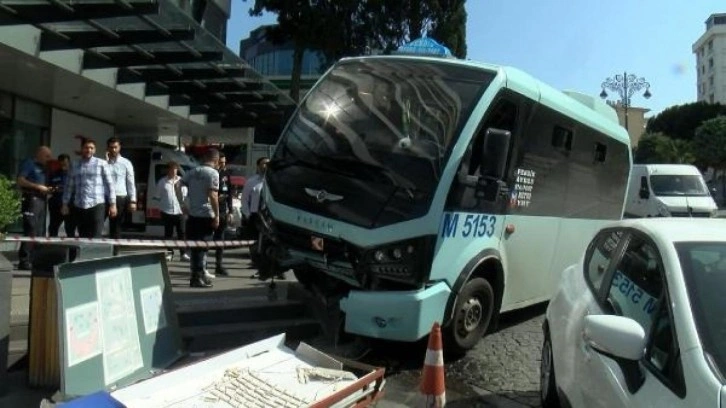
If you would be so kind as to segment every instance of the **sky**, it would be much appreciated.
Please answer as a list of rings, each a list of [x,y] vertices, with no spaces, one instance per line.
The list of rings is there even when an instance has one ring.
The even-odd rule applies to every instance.
[[[726,12],[726,2],[721,0],[470,0],[466,2],[467,15],[467,58],[484,62],[514,66],[559,89],[579,91],[595,95],[600,94],[602,82],[607,78],[625,72],[645,78],[650,84],[651,99],[642,98],[642,91],[631,98],[631,104],[652,110],[645,116],[651,116],[670,106],[696,101],[696,58],[691,47],[705,31],[705,21],[711,13]],[[239,52],[239,40],[248,36],[251,30],[263,24],[270,24],[276,21],[275,14],[266,14],[261,17],[250,17],[248,11],[254,0],[232,0],[233,8],[228,30],[227,46],[233,50]],[[609,90],[609,99],[614,100],[620,97]]]

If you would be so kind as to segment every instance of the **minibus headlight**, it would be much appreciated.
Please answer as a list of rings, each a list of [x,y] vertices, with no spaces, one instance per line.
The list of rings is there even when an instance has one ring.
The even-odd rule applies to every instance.
[[[388,244],[368,249],[364,251],[362,266],[369,272],[375,274],[378,278],[413,283],[423,282],[428,276],[431,266],[434,245],[436,237],[432,235]]]

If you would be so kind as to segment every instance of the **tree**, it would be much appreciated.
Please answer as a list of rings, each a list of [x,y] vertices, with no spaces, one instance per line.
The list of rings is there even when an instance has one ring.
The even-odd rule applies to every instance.
[[[397,1],[379,0],[255,0],[249,15],[258,16],[264,11],[276,14],[278,25],[267,30],[267,34],[273,42],[279,44],[291,41],[294,47],[290,95],[295,101],[299,100],[299,86],[304,50],[319,51],[324,57],[323,66],[328,66],[342,57],[366,54],[368,50],[377,49],[388,54],[401,45],[425,34],[448,46],[456,57],[466,58],[466,41],[465,30],[467,15],[465,9],[465,0],[403,0]]]
[[[694,139],[696,129],[705,121],[716,117],[720,115],[726,115],[726,105],[708,103],[703,101],[688,104],[671,106],[649,120],[646,127],[646,132],[651,133],[662,133],[674,139],[686,140],[690,141]]]
[[[0,238],[1,240],[8,227],[17,221],[21,215],[21,199],[16,185],[4,175],[0,175]]]
[[[255,0],[253,6],[248,13],[253,16],[260,16],[264,10],[277,14],[277,25],[266,29],[266,36],[275,44],[281,44],[291,40],[293,47],[293,59],[290,92],[291,98],[297,102],[299,98],[300,81],[304,51],[309,48],[317,48],[317,40],[322,33],[324,21],[322,17],[325,9],[317,6],[317,2],[300,0]]]
[[[693,144],[694,150],[699,160],[709,167],[711,167],[717,172],[721,172],[722,194],[726,194],[726,178],[724,172],[726,172],[726,116],[718,116],[718,117],[705,121],[702,125],[697,128]]]
[[[634,162],[638,164],[693,164],[696,159],[692,151],[692,143],[688,141],[675,139],[669,137],[661,133],[645,133],[640,139],[634,153]]]
[[[406,43],[423,36],[431,37],[449,48],[454,56],[461,58],[466,58],[467,49],[466,42],[466,26],[467,14],[465,8],[465,0],[401,0],[397,1],[381,0],[367,0],[363,18],[368,19],[370,23],[363,25],[368,29],[367,34],[370,47],[378,49],[385,53],[389,53]]]
[[[434,11],[435,17],[432,23],[432,28],[430,36],[447,46],[451,51],[453,55],[464,60],[467,54],[466,31],[467,13],[465,9],[465,0],[438,0]]]

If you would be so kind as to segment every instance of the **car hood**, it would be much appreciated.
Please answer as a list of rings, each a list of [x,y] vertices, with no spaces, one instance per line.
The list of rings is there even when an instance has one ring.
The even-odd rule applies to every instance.
[[[688,212],[689,207],[695,212],[710,212],[716,209],[717,207],[712,197],[708,196],[659,196],[658,199],[672,212]]]

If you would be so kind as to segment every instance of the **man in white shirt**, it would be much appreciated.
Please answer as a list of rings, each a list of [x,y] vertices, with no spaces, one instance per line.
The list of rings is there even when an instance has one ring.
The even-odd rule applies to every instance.
[[[120,231],[128,213],[136,210],[136,193],[134,169],[133,165],[130,160],[120,155],[120,141],[117,137],[112,137],[107,140],[107,161],[111,171],[115,189],[115,199],[117,210],[117,216],[109,218],[109,238],[120,239]],[[114,246],[113,255],[119,254],[118,246]]]
[[[258,226],[260,221],[258,213],[260,201],[260,196],[264,183],[264,176],[269,160],[266,156],[257,160],[257,173],[251,177],[246,181],[242,192],[241,203],[241,210],[243,218],[246,220],[245,227],[249,230],[244,234],[251,237],[259,237],[259,231]],[[256,258],[256,244],[250,248],[250,255],[254,265]],[[277,279],[284,279],[284,274],[279,274]],[[259,274],[254,274],[253,278],[259,277]]]
[[[164,239],[168,240],[172,238],[175,228],[177,235],[177,240],[185,240],[185,229],[182,208],[187,195],[187,187],[182,185],[177,188],[177,184],[182,182],[178,174],[179,164],[171,160],[167,165],[167,175],[163,177],[158,181],[153,199],[158,202],[160,213],[164,227]],[[189,260],[189,256],[185,252],[182,247],[179,251],[181,260]],[[173,259],[173,248],[167,248],[167,260]]]
[[[243,188],[241,200],[241,211],[245,219],[248,221],[248,225],[256,227],[260,198],[260,194],[264,184],[264,175],[270,159],[263,157],[258,159],[256,163],[257,167],[257,173],[248,179]]]

